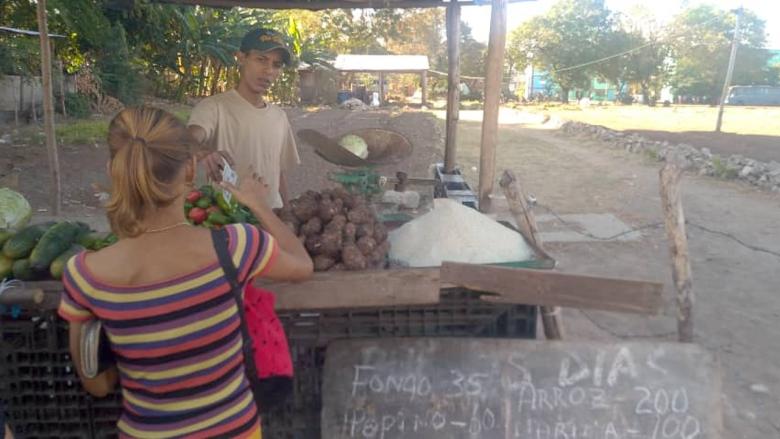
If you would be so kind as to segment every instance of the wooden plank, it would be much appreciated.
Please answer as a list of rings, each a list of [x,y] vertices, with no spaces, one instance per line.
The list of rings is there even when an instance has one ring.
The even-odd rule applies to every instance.
[[[447,9],[446,19],[448,54],[448,82],[445,147],[444,169],[445,173],[452,173],[456,167],[457,145],[457,128],[459,117],[460,93],[460,26],[461,6],[456,2],[452,2]]]
[[[655,314],[660,311],[662,303],[662,285],[658,283],[567,274],[549,271],[520,269],[446,262],[441,267],[441,281],[474,290],[498,294],[482,298],[487,301],[505,303],[517,303],[544,306],[561,306],[582,309],[593,309],[644,314]]]
[[[526,203],[526,197],[521,187],[514,174],[511,170],[505,170],[499,182],[500,187],[502,188],[507,200],[510,210],[514,217],[522,234],[526,237],[535,248],[542,248],[542,243],[535,218]],[[559,307],[552,307],[542,306],[540,309],[544,332],[547,339],[558,340],[563,339],[563,327]]]
[[[49,161],[49,167],[51,180],[50,211],[52,215],[59,215],[61,206],[61,189],[60,168],[57,148],[54,127],[54,112],[51,61],[51,49],[49,38],[47,21],[46,0],[37,0],[37,13],[41,54],[41,67],[44,119],[44,128]]]
[[[678,318],[678,336],[680,342],[692,342],[694,334],[693,323],[693,309],[694,293],[692,287],[692,278],[685,223],[679,184],[682,172],[681,167],[669,162],[660,170],[660,190],[666,230],[672,258],[673,278],[677,292]]]
[[[257,286],[273,291],[276,295],[276,309],[284,310],[350,308],[406,305],[434,304],[439,302],[440,288],[438,269],[394,269],[357,272],[329,272],[317,273],[309,280],[298,283],[267,282],[261,279],[257,281]]]
[[[491,23],[487,59],[483,117],[481,136],[480,169],[479,174],[479,207],[482,212],[488,212],[490,208],[490,196],[493,191],[495,180],[495,152],[498,135],[498,121],[501,87],[504,65],[504,56],[506,39],[507,5],[507,0],[492,0]]]

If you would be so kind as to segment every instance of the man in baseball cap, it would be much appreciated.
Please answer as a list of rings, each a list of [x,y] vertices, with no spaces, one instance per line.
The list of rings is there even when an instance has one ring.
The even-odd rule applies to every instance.
[[[241,52],[248,54],[252,49],[262,53],[279,50],[285,64],[289,66],[292,61],[292,54],[287,44],[283,35],[271,29],[265,28],[258,28],[249,31],[242,39],[240,47]]]
[[[241,171],[248,166],[268,183],[271,193],[269,204],[274,208],[287,204],[288,196],[286,176],[300,161],[294,136],[285,112],[275,105],[266,102],[266,94],[282,73],[284,67],[292,65],[293,57],[284,37],[276,31],[265,28],[257,28],[249,31],[243,38],[236,56],[239,66],[239,82],[236,88],[204,99],[193,109],[188,124],[189,130],[194,139],[209,146],[215,151],[201,160],[212,179],[219,180],[222,158],[239,165]]]

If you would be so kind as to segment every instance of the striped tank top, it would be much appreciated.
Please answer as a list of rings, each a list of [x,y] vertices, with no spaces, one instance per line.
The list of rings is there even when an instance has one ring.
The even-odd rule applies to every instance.
[[[99,317],[107,334],[116,358],[123,398],[123,410],[118,425],[120,437],[156,438],[179,437],[261,437],[259,417],[244,369],[239,315],[230,287],[217,260],[208,266],[181,277],[144,286],[120,286],[103,284],[91,274],[84,264],[85,252],[68,261],[63,277],[64,289],[58,315],[72,323]],[[228,226],[229,248],[241,282],[263,274],[272,264],[277,251],[276,241],[270,235],[250,225],[237,224]]]

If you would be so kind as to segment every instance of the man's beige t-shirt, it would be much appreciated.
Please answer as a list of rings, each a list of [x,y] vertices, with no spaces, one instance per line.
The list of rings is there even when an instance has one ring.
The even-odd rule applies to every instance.
[[[272,194],[269,200],[270,205],[274,208],[283,206],[279,190],[280,172],[289,173],[300,161],[293,133],[286,115],[282,109],[272,104],[268,104],[263,108],[257,108],[244,99],[235,89],[205,99],[195,106],[188,122],[189,126],[196,125],[202,127],[206,132],[206,143],[216,149],[230,154],[234,161],[236,170],[241,173],[248,166],[268,183]]]

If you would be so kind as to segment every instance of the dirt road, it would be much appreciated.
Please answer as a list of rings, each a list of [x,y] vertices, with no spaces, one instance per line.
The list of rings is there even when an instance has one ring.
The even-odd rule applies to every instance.
[[[683,181],[683,199],[686,218],[695,225],[688,228],[695,292],[695,342],[719,354],[723,369],[725,429],[724,438],[758,439],[780,437],[780,317],[780,195],[760,192],[745,185],[706,178],[687,176]],[[611,149],[598,142],[562,136],[556,130],[546,129],[533,117],[509,111],[502,114],[497,169],[512,168],[541,204],[559,213],[611,213],[633,227],[661,222],[657,175],[660,165],[646,158]],[[548,245],[548,249],[560,262],[560,270],[568,272],[652,280],[665,283],[666,310],[663,316],[647,318],[612,313],[565,310],[566,326],[570,339],[648,339],[675,340],[676,325],[668,248],[663,228],[652,228],[643,231],[638,241],[558,243]],[[460,162],[472,182],[477,177],[472,167],[478,166],[479,116],[462,112]],[[728,236],[704,231],[702,227],[730,235],[750,244],[773,250],[777,256],[741,246]],[[538,214],[548,213],[543,207],[537,207]]]

